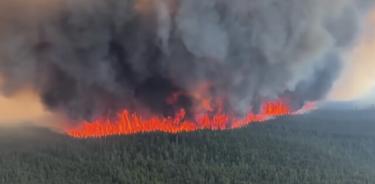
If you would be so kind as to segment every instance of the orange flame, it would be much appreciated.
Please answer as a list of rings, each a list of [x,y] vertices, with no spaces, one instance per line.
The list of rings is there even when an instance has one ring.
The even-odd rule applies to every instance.
[[[83,122],[78,127],[66,130],[68,135],[77,138],[95,138],[117,135],[127,135],[151,132],[162,132],[171,133],[190,132],[200,130],[221,130],[241,128],[253,122],[261,122],[274,117],[292,114],[291,109],[285,101],[281,100],[267,101],[262,105],[261,110],[258,114],[250,113],[245,117],[241,118],[237,118],[229,114],[223,113],[211,113],[209,112],[198,115],[192,120],[187,119],[185,109],[180,109],[174,117],[168,117],[154,116],[150,118],[145,118],[138,114],[129,112],[128,109],[118,113],[117,117],[115,119],[107,118],[102,118],[89,122]],[[309,103],[308,108],[312,108],[313,103]]]

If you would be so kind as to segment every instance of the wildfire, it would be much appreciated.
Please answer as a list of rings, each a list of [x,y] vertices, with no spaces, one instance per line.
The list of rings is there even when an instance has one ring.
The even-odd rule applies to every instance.
[[[132,113],[127,110],[118,113],[116,118],[102,118],[89,122],[84,122],[80,123],[79,127],[67,130],[67,134],[76,138],[86,138],[103,137],[115,135],[127,135],[140,133],[155,132],[177,133],[184,132],[190,132],[200,130],[221,130],[241,128],[253,122],[261,122],[274,117],[292,114],[291,109],[286,101],[280,100],[276,100],[272,101],[268,101],[263,104],[259,113],[250,113],[246,116],[242,118],[237,118],[232,115],[224,113],[215,113],[209,112],[198,115],[191,121],[187,116],[186,109],[180,109],[174,117],[170,117],[154,116],[150,118],[145,118],[136,113]],[[312,108],[312,102],[307,108]]]

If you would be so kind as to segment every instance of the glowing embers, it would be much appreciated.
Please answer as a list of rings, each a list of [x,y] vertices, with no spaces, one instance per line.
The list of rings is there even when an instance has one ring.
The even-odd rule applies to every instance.
[[[265,102],[262,106],[260,112],[256,114],[250,112],[245,118],[237,118],[231,115],[223,113],[215,113],[209,112],[202,114],[196,115],[193,120],[189,120],[184,109],[179,110],[174,117],[167,117],[155,116],[148,118],[143,117],[138,114],[130,112],[126,110],[118,113],[117,117],[113,119],[107,118],[101,118],[91,122],[83,122],[76,128],[67,130],[67,134],[73,137],[79,138],[102,137],[116,135],[126,135],[150,132],[160,132],[173,133],[188,132],[200,130],[220,130],[240,128],[254,122],[264,121],[276,116],[281,116],[291,114],[291,111],[288,104],[281,100]]]

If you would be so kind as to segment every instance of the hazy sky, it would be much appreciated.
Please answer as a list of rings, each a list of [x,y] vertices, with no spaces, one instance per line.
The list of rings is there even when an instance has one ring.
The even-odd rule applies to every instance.
[[[41,104],[37,102],[36,97],[30,92],[26,92],[26,91],[10,98],[7,98],[3,96],[0,96],[0,120],[8,122],[21,121],[19,120],[24,121],[30,119],[38,118],[42,117],[45,113]]]
[[[349,100],[357,98],[362,95],[367,94],[375,87],[375,9],[368,18],[364,32],[362,35],[360,40],[352,51],[348,53],[348,64],[336,86],[333,90],[329,97],[330,100]],[[8,123],[32,121],[37,122],[44,122],[51,118],[51,114],[44,109],[38,97],[29,91],[25,91],[13,97],[5,97],[0,95],[0,123],[8,122]],[[375,89],[374,91],[374,97],[375,95]],[[375,98],[373,98],[374,102]]]
[[[366,21],[366,25],[363,33],[358,43],[352,52],[348,53],[348,65],[346,65],[346,68],[336,86],[330,95],[330,99],[335,100],[352,100],[358,98],[362,96],[371,94],[375,96],[375,30],[375,9],[369,16]]]
[[[52,114],[48,112],[44,109],[42,104],[39,100],[37,96],[30,91],[22,91],[16,95],[11,97],[0,96],[0,125],[13,125],[22,123],[32,123],[51,127],[51,128],[57,124],[48,123],[49,121],[56,120]]]

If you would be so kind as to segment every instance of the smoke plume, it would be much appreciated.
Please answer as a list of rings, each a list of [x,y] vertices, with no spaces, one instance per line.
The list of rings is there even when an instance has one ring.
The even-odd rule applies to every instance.
[[[167,115],[174,112],[178,107],[193,109],[195,104],[193,97],[204,86],[210,86],[203,92],[213,98],[225,98],[225,108],[239,114],[255,110],[263,100],[287,97],[295,108],[302,106],[305,102],[319,100],[329,91],[340,70],[342,53],[352,45],[359,30],[362,13],[367,1],[346,0],[167,0],[36,0],[25,2],[21,0],[1,0],[0,5],[0,75],[5,80],[2,90],[5,94],[10,95],[24,88],[31,88],[39,94],[44,104],[52,111],[65,114],[74,119],[91,118],[125,108],[135,111],[142,111]],[[176,92],[183,94],[174,105],[167,104],[166,99]]]

